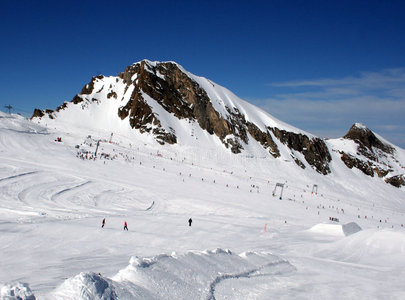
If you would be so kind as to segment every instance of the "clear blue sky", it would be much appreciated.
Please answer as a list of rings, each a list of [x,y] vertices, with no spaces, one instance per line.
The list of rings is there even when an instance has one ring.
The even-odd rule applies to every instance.
[[[405,147],[405,22],[405,1],[282,1],[85,1],[2,1],[0,8],[0,29],[2,40],[0,50],[0,102],[2,111],[7,103],[29,116],[34,108],[55,108],[65,101],[69,101],[96,74],[115,75],[124,70],[127,65],[143,59],[176,61],[194,74],[206,77],[226,87],[239,96],[265,109],[271,114],[284,121],[315,134],[333,137],[344,135],[353,122],[361,122],[398,145]]]

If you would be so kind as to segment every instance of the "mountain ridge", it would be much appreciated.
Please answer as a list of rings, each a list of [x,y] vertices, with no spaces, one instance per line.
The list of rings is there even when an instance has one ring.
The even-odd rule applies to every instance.
[[[387,182],[398,187],[405,185],[403,171],[405,162],[395,157],[398,148],[381,141],[367,128],[356,123],[342,139],[355,142],[356,151],[341,150],[336,143],[325,140],[278,120],[262,110],[239,98],[228,90],[209,80],[190,73],[176,62],[155,62],[144,60],[129,66],[116,76],[95,76],[70,102],[66,102],[54,110],[35,110],[31,119],[42,124],[66,122],[69,117],[75,120],[74,114],[81,115],[80,119],[88,119],[87,125],[97,127],[98,124],[107,130],[115,131],[124,127],[127,132],[134,130],[151,137],[162,146],[166,144],[183,146],[191,144],[196,147],[207,146],[216,149],[220,143],[223,148],[235,154],[262,153],[273,159],[293,160],[302,170],[309,167],[321,174],[326,175],[331,173],[332,152],[338,152],[341,160],[349,169],[355,168],[372,177],[376,174]],[[83,120],[79,120],[77,126],[84,124]]]

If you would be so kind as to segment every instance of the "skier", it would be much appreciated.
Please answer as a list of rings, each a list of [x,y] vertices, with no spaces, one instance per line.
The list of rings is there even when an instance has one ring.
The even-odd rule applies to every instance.
[[[104,228],[105,222],[105,217],[102,222],[102,228]]]
[[[191,217],[188,221],[190,228],[192,223],[192,219]]]
[[[127,230],[128,231],[127,223],[125,220],[124,225],[124,230]]]

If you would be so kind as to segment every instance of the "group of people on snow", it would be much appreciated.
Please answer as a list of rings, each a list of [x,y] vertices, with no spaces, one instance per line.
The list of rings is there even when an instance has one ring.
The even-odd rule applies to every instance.
[[[128,228],[127,223],[128,222],[124,221],[124,230],[127,230],[128,232]],[[105,217],[102,221],[102,226],[100,227],[104,228],[106,221]]]
[[[128,232],[128,226],[126,221],[124,221],[124,230],[127,230]],[[106,220],[104,217],[102,221],[102,226],[100,227],[104,228],[106,221]],[[188,221],[189,226],[191,227],[192,222],[192,218],[191,217]]]

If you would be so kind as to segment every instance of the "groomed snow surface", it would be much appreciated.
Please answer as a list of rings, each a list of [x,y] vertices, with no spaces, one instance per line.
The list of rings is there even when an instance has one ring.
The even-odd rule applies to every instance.
[[[331,166],[332,174],[323,176],[310,169],[302,170],[293,163],[278,159],[229,155],[220,144],[214,156],[212,149],[195,148],[183,149],[177,146],[161,146],[145,136],[135,134],[130,136],[114,134],[110,143],[111,132],[87,129],[79,130],[44,127],[17,116],[0,113],[0,277],[1,299],[349,299],[405,299],[405,228],[401,226],[405,221],[404,190],[387,185],[377,178],[366,177],[358,171],[347,169],[337,158]],[[279,188],[272,197],[276,183],[285,183],[281,201]],[[101,140],[96,160],[91,160],[98,140]],[[312,193],[313,184],[318,184],[318,193]],[[122,230],[126,220],[129,230]],[[193,221],[191,228],[187,221],[191,217]],[[103,217],[107,223],[101,228]],[[54,141],[61,136],[62,142]]]

